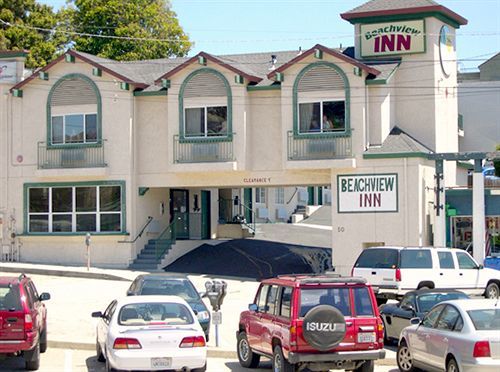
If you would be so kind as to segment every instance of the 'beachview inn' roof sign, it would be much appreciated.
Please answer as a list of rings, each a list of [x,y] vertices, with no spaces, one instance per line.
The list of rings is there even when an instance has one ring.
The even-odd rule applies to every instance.
[[[409,21],[404,21],[370,24],[360,24],[361,54],[362,57],[373,56],[381,56],[405,54],[425,52],[425,25],[424,20],[413,20]]]
[[[338,206],[338,213],[352,213],[375,212],[398,212],[398,179],[397,174],[358,174],[356,175],[337,175],[337,182]]]

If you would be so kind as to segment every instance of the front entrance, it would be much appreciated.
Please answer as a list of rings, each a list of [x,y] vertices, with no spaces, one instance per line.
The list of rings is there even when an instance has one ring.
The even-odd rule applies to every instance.
[[[211,210],[210,195],[210,191],[201,190],[201,215],[202,213],[201,220],[201,239],[210,239],[211,225],[210,223],[211,219]]]
[[[176,235],[176,239],[189,239],[189,191],[181,189],[170,189],[170,222],[176,221],[174,230]]]

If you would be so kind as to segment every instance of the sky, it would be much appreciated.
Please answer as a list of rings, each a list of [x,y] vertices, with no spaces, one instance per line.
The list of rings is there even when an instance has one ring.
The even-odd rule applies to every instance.
[[[172,10],[176,12],[181,26],[195,44],[189,54],[191,57],[201,51],[216,55],[245,53],[250,52],[272,52],[290,50],[307,49],[318,43],[329,47],[354,46],[354,26],[340,18],[340,14],[363,4],[367,0],[171,0]],[[468,24],[457,30],[457,51],[460,71],[471,71],[486,60],[500,51],[500,0],[436,0],[442,5],[452,10],[468,20]],[[67,0],[36,0],[50,5],[57,9],[65,4]],[[438,37],[436,34],[428,37]]]

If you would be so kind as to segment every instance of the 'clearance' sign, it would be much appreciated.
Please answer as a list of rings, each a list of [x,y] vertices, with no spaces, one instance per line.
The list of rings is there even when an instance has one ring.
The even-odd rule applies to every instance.
[[[372,175],[337,175],[337,182],[338,206],[338,213],[352,213],[375,212],[398,212],[398,179],[397,174],[374,174]]]
[[[374,56],[380,56],[404,54],[425,52],[425,27],[424,20],[414,20],[412,21],[406,21],[371,24],[362,24],[360,29],[361,53],[361,57]]]

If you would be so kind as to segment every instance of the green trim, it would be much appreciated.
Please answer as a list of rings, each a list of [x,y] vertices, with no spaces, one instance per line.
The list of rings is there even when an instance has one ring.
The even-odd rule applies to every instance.
[[[413,20],[418,20],[430,17],[434,17],[451,26],[456,29],[460,28],[460,24],[451,18],[446,16],[439,12],[421,12],[423,13],[406,14],[390,15],[374,16],[370,17],[354,18],[347,20],[352,24],[366,24],[384,22],[398,21]]]
[[[56,187],[69,187],[92,186],[120,186],[121,190],[121,232],[115,232],[92,233],[98,235],[122,235],[126,234],[126,181],[84,181],[80,182],[57,182],[35,183],[25,183],[23,186],[23,214],[24,218],[23,225],[23,235],[50,235],[48,236],[57,235],[83,235],[87,232],[55,233],[32,233],[28,232],[28,221],[29,217],[28,204],[28,192],[29,188]]]
[[[138,192],[138,193],[140,196],[144,196],[149,190],[151,188],[147,187],[139,187]]]
[[[0,58],[12,58],[21,57],[25,57],[29,54],[27,52],[21,51],[6,51],[4,52],[0,52]]]
[[[40,71],[39,74],[39,79],[44,80],[49,80],[49,73],[45,71]]]
[[[66,54],[65,57],[65,61],[68,63],[75,63],[75,56],[70,54]]]
[[[385,79],[377,79],[377,78],[369,80],[365,80],[365,84],[368,85],[384,85],[388,83],[391,78],[392,78],[396,71],[399,67],[401,63],[400,61],[397,65],[390,73]]]
[[[354,173],[350,174],[338,174],[337,177],[336,187],[337,197],[337,214],[346,214],[369,213],[377,213],[375,214],[384,213],[399,213],[399,182],[398,173],[373,173],[369,174],[363,173],[361,174]],[[390,176],[394,175],[396,180],[396,211],[360,211],[344,212],[340,212],[340,208],[339,197],[340,193],[339,190],[339,177],[362,176]]]
[[[167,96],[168,94],[167,90],[160,90],[156,91],[145,91],[147,92],[141,91],[134,91],[133,94],[135,96]]]
[[[92,69],[92,75],[94,76],[101,77],[102,75],[102,70],[100,68],[94,67]]]
[[[386,159],[393,158],[423,158],[428,159],[429,155],[429,153],[417,152],[403,152],[399,153],[383,153],[363,154],[363,158],[366,159],[379,159],[388,158]]]
[[[23,96],[23,90],[19,89],[14,89],[13,88],[12,93],[14,97],[22,98]]]
[[[226,136],[197,137],[191,138],[193,137],[181,138],[179,136],[179,143],[214,143],[227,142],[231,142],[233,139],[234,134],[233,134]]]
[[[277,72],[275,75],[275,81],[278,82],[283,82],[284,80],[284,74],[281,72]]]
[[[244,77],[241,75],[237,74],[236,76],[235,74],[235,83],[238,84],[243,84],[244,82]]]
[[[446,189],[446,193],[447,197],[449,195],[459,196],[462,195],[471,195],[472,193],[472,189]],[[484,194],[485,196],[489,196],[493,195],[492,192],[497,190],[486,188],[484,190]]]
[[[18,236],[22,237],[22,236],[26,237],[45,236],[49,237],[54,236],[86,236],[87,232],[71,232],[63,233],[65,232],[50,233],[35,232],[31,233],[23,233],[16,236]],[[90,232],[92,237],[93,236],[129,236],[130,234],[131,233],[125,232]]]
[[[201,65],[205,66],[207,65],[207,61],[206,57],[202,56],[198,56],[198,63]]]
[[[471,170],[474,168],[474,165],[466,162],[460,161],[458,161],[456,162],[458,167],[466,169]]]
[[[261,86],[250,86],[250,85],[246,87],[247,91],[259,91],[276,90],[281,90],[281,85],[277,85]]]
[[[350,87],[348,78],[342,69],[335,64],[330,62],[321,61],[309,64],[309,65],[302,69],[295,79],[293,87],[293,100],[292,104],[293,116],[293,133],[295,138],[311,138],[334,137],[340,136],[344,137],[351,134],[350,119]],[[344,82],[345,98],[345,130],[341,132],[313,133],[299,134],[298,111],[298,85],[301,79],[307,71],[318,66],[326,66],[332,68],[340,75]]]
[[[323,51],[319,49],[315,49],[314,52],[314,57],[317,59],[323,59]]]
[[[59,79],[52,87],[50,91],[48,96],[46,106],[47,118],[47,127],[46,140],[47,148],[61,148],[61,146],[74,147],[91,147],[102,146],[102,101],[100,92],[97,86],[93,80],[87,76],[79,73],[72,73],[64,76]],[[81,79],[90,84],[96,95],[97,101],[97,143],[87,144],[81,144],[81,143],[73,145],[71,144],[57,145],[53,145],[51,139],[51,102],[54,92],[57,88],[64,80],[71,79]]]
[[[360,67],[356,66],[355,65],[353,69],[353,74],[356,76],[360,76],[358,77],[362,76],[362,71]]]
[[[376,55],[362,56],[362,37],[361,26],[360,28],[360,32],[358,36],[359,38],[360,52],[360,56],[367,59],[374,58],[392,57],[401,55],[426,54],[427,48],[426,22],[424,18],[418,17],[414,17],[409,19],[398,19],[390,18],[384,21],[370,22],[359,22],[363,24],[383,23],[410,20],[418,20],[423,22],[423,51],[419,52],[408,52],[398,53],[398,52]]]
[[[127,92],[130,88],[129,83],[125,82],[120,82],[120,89],[123,90],[127,90]]]
[[[171,88],[171,81],[168,79],[161,79],[161,84],[162,88],[169,89]]]
[[[231,88],[229,83],[225,77],[222,73],[214,69],[210,68],[201,68],[190,73],[184,80],[179,91],[179,127],[180,141],[189,141],[191,139],[185,138],[184,127],[184,92],[187,85],[190,80],[199,74],[207,73],[211,73],[215,75],[221,79],[224,84],[226,89],[227,103],[227,140],[232,140],[233,133],[232,132],[232,93]],[[202,140],[206,141],[208,139],[204,138]]]

